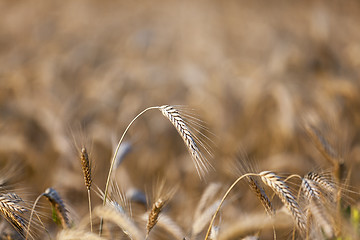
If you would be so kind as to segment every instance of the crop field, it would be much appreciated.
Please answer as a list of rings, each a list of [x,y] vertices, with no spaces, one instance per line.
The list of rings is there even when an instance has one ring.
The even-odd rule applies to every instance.
[[[118,1],[72,0],[0,1],[0,239],[115,239],[154,240],[317,239],[360,240],[360,5],[359,0],[339,1],[290,1],[184,0]]]

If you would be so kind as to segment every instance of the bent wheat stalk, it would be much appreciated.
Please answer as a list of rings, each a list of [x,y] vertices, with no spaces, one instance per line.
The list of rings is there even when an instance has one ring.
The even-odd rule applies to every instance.
[[[278,195],[281,200],[291,213],[296,222],[298,227],[302,233],[306,228],[305,218],[303,213],[294,197],[290,191],[289,188],[281,178],[274,173],[269,171],[263,171],[258,174],[254,173],[248,173],[244,174],[235,180],[235,181],[228,189],[224,195],[215,213],[212,218],[205,237],[205,240],[207,240],[209,237],[213,223],[224,201],[231,191],[239,181],[246,177],[256,176],[260,176],[262,181],[267,185]]]
[[[153,109],[157,109],[161,111],[164,116],[170,121],[177,130],[179,134],[182,138],[189,151],[191,155],[197,171],[201,179],[204,177],[204,176],[212,166],[202,154],[199,149],[196,143],[195,139],[197,139],[192,133],[188,127],[184,120],[178,111],[172,106],[166,105],[161,106],[156,106],[147,108],[138,114],[129,124],[122,135],[115,150],[111,163],[105,187],[103,203],[103,206],[105,206],[108,195],[109,188],[113,170],[116,159],[122,142],[125,136],[129,129],[135,121],[137,119],[146,112]],[[103,223],[101,219],[100,224],[99,234],[101,235]]]
[[[233,183],[228,189],[221,200],[211,220],[206,234],[205,239],[206,240],[209,238],[213,223],[223,203],[231,191],[239,181],[240,181],[244,178],[250,176],[258,176],[258,174],[252,173],[248,173],[246,174],[245,174],[236,179]]]

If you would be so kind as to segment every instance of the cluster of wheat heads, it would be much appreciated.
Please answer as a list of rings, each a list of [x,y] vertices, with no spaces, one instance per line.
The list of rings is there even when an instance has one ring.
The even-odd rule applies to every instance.
[[[313,127],[306,128],[321,153],[334,164],[333,173],[310,172],[304,176],[294,174],[287,177],[282,177],[272,171],[256,171],[247,158],[240,158],[241,169],[238,177],[225,192],[221,195],[222,183],[203,183],[207,185],[194,211],[189,213],[190,228],[185,228],[167,211],[176,193],[176,187],[165,187],[167,181],[161,181],[150,201],[146,196],[125,195],[115,178],[114,170],[120,165],[126,151],[121,148],[125,135],[136,119],[149,110],[157,109],[168,119],[175,128],[184,142],[189,152],[198,175],[202,181],[213,167],[208,160],[207,155],[211,153],[208,145],[201,140],[201,132],[192,126],[199,127],[197,119],[173,106],[165,105],[147,108],[140,113],[130,122],[120,139],[112,158],[104,190],[97,189],[96,194],[101,197],[103,204],[92,209],[91,196],[93,178],[92,171],[92,160],[84,145],[79,152],[79,160],[81,164],[84,177],[84,181],[88,196],[89,216],[78,224],[72,222],[65,202],[57,191],[53,188],[49,188],[39,195],[33,205],[31,210],[17,194],[8,191],[0,194],[0,212],[2,216],[16,231],[20,239],[35,239],[42,234],[34,232],[33,228],[48,230],[42,226],[41,215],[35,207],[42,196],[49,201],[53,216],[53,220],[62,228],[55,237],[59,239],[158,239],[158,235],[152,234],[155,228],[161,230],[165,239],[237,239],[244,238],[257,239],[261,234],[262,229],[272,229],[272,238],[278,238],[276,230],[285,226],[291,230],[287,237],[294,239],[332,239],[336,237],[340,238],[346,236],[356,239],[358,226],[351,227],[343,222],[341,206],[346,189],[343,183],[341,162],[324,137]],[[246,181],[264,209],[265,215],[246,217],[240,217],[231,224],[223,224],[220,217],[221,208],[226,201],[230,193],[241,180]],[[133,201],[143,206],[144,211],[140,214],[135,213],[132,205]],[[296,189],[290,184],[292,179],[301,179]],[[276,199],[280,200],[281,206],[276,208],[273,203]],[[360,224],[358,219],[355,224]]]

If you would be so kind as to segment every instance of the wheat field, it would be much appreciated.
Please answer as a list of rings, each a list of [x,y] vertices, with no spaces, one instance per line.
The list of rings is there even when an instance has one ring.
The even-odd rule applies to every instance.
[[[303,1],[204,1],[166,1],[162,0],[140,1],[98,1],[20,0],[0,1],[0,239],[238,239],[360,239],[360,68],[360,2],[356,0],[342,1],[307,0]]]

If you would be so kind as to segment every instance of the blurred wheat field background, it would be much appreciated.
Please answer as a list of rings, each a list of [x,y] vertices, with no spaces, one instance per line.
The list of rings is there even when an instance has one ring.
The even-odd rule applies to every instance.
[[[115,172],[115,180],[121,192],[128,193],[137,191],[146,195],[148,203],[131,202],[131,219],[146,235],[146,220],[144,216],[154,203],[161,180],[165,180],[164,190],[171,193],[162,213],[173,220],[187,239],[204,239],[211,216],[193,217],[201,197],[209,187],[212,196],[204,207],[212,213],[227,189],[241,174],[232,167],[240,158],[255,159],[257,163],[252,171],[272,171],[284,176],[295,174],[304,176],[310,172],[337,172],[336,167],[326,157],[326,153],[335,152],[344,196],[341,201],[341,220],[333,236],[320,235],[325,239],[358,239],[360,220],[354,216],[359,213],[360,127],[360,2],[355,0],[345,1],[214,1],[84,1],[4,1],[0,2],[0,175],[1,196],[9,192],[15,192],[31,207],[37,196],[51,186],[61,195],[68,210],[72,229],[80,235],[62,239],[80,239],[90,232],[88,198],[84,184],[79,153],[82,146],[86,146],[92,165],[92,205],[94,209],[94,229],[97,234],[100,221],[95,208],[103,203],[96,188],[104,189],[112,155],[123,131],[132,119],[148,106],[179,105],[207,129],[199,128],[200,133],[209,137],[204,139],[211,147],[213,157],[207,156],[214,168],[207,175],[205,181],[200,180],[186,147],[171,123],[156,111],[148,111],[136,121],[124,139],[131,149]],[[246,184],[239,184],[232,192],[218,214],[215,223],[219,231],[217,239],[239,239],[254,236],[264,239],[273,239],[273,230],[265,220],[266,214],[256,196]],[[37,207],[48,233],[43,230],[39,222],[34,224],[34,239],[61,239],[62,227],[52,222],[50,204],[41,198]],[[277,239],[292,239],[293,225],[288,224],[288,215],[280,215],[274,221]],[[23,239],[2,215],[0,226],[1,239]],[[130,239],[118,227],[105,225],[103,239]],[[148,235],[149,239],[177,239],[162,228],[159,221]],[[302,183],[295,180],[288,184],[295,192]],[[282,208],[281,200],[272,202],[277,209]],[[237,236],[227,236],[234,229],[239,231]],[[323,145],[331,146],[331,150],[320,151]],[[298,240],[305,237],[297,234]]]

